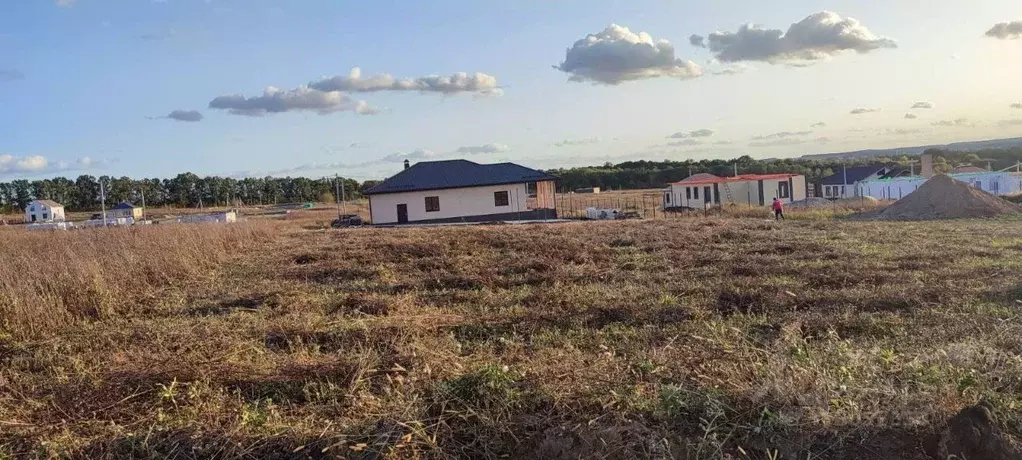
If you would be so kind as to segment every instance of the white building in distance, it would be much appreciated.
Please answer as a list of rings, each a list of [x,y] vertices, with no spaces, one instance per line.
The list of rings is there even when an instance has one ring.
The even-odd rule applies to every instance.
[[[25,207],[25,223],[40,223],[63,222],[65,219],[65,211],[63,206],[51,200],[33,200]]]

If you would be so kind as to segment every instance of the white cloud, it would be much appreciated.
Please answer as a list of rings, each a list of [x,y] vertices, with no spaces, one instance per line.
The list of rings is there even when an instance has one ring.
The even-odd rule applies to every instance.
[[[437,156],[437,154],[430,150],[422,149],[418,149],[414,151],[405,153],[394,153],[386,156],[381,159],[380,162],[402,162],[405,160],[414,160],[429,159]]]
[[[799,137],[808,136],[814,132],[810,130],[806,130],[804,131],[791,132],[787,131],[779,132],[766,135],[756,136],[752,137],[751,140],[759,140],[782,139],[795,137]]]
[[[347,92],[412,91],[451,94],[465,92],[471,92],[486,95],[501,95],[502,91],[497,85],[496,77],[483,73],[457,73],[451,76],[429,76],[405,79],[397,79],[386,73],[362,78],[360,67],[351,68],[348,76],[338,76],[326,78],[310,83],[308,87],[325,92],[341,91]]]
[[[185,122],[197,122],[201,121],[204,117],[200,112],[193,110],[174,110],[167,115],[159,118],[163,118],[168,119]]]
[[[910,108],[915,109],[931,109],[935,106],[930,102],[920,101],[922,102],[917,102]]]
[[[848,113],[855,115],[863,114],[868,113],[873,113],[881,111],[879,110],[881,109],[871,108],[857,108],[852,110]]]
[[[43,156],[37,155],[18,157],[8,154],[0,155],[0,176],[52,173],[68,171],[74,171],[91,169],[107,165],[106,161],[92,159],[88,157],[83,157],[73,162],[61,161],[52,161]]]
[[[1022,103],[1014,103],[1009,106],[1013,109],[1022,109]]]
[[[810,126],[811,128],[824,127],[826,126],[826,123],[822,122],[816,122],[818,123],[814,123]]]
[[[914,119],[918,118],[917,115],[911,113],[907,113],[904,117],[906,119]]]
[[[756,61],[804,65],[812,61],[827,59],[846,51],[865,53],[884,48],[897,48],[896,42],[888,38],[876,36],[858,21],[852,18],[843,18],[836,13],[824,11],[809,16],[797,23],[792,24],[786,32],[778,29],[764,29],[752,24],[743,25],[735,32],[716,32],[709,35],[704,44],[721,62]],[[691,43],[701,44],[703,40],[690,40]]]
[[[682,139],[690,137],[697,138],[702,138],[709,137],[714,135],[715,131],[710,129],[700,129],[686,132],[677,132],[667,137],[673,139]]]
[[[77,0],[57,0],[56,3],[57,6],[63,8],[70,8],[74,6]]]
[[[948,127],[967,126],[972,126],[968,118],[963,117],[950,120],[943,120],[931,123],[934,126]]]
[[[684,139],[686,140],[671,142],[667,143],[668,146],[693,146],[700,145],[703,143],[695,139]]]
[[[510,147],[504,144],[494,143],[490,143],[478,146],[464,146],[457,149],[456,153],[463,154],[473,154],[496,153],[502,153],[510,151]]]
[[[984,34],[989,37],[1005,40],[1013,40],[1022,38],[1022,20],[1014,20],[1016,21],[997,23]]]
[[[273,87],[268,87],[261,96],[247,98],[241,95],[235,95],[221,96],[214,99],[209,103],[209,108],[213,109],[228,110],[230,114],[249,116],[262,116],[268,114],[296,111],[313,111],[322,115],[343,111],[349,111],[363,115],[371,115],[379,113],[378,109],[372,107],[365,101],[352,99],[338,91],[322,91],[303,86],[292,90],[283,90]]]
[[[655,40],[645,32],[632,32],[626,27],[612,24],[601,32],[589,35],[577,41],[567,50],[565,60],[554,68],[571,75],[568,81],[600,83],[614,85],[627,81],[663,77],[686,79],[698,77],[702,74],[701,68],[693,62],[676,58],[674,46],[668,40]]]
[[[600,138],[589,138],[587,139],[569,140],[565,140],[559,141],[554,143],[554,146],[560,147],[586,145],[595,144],[600,142]]]

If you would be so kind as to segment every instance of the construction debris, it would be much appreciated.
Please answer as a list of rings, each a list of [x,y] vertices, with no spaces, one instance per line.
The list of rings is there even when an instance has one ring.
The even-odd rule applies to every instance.
[[[885,220],[919,220],[977,218],[986,218],[1022,212],[1021,207],[960,181],[955,180],[946,175],[936,175],[913,192],[884,209],[856,215],[855,218]]]

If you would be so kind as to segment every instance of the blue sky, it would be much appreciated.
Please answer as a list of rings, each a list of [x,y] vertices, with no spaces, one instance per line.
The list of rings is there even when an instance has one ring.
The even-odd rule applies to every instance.
[[[401,159],[466,158],[478,161],[512,161],[541,168],[639,159],[796,156],[809,153],[1022,135],[1022,110],[1010,107],[1022,101],[1022,22],[1022,3],[1012,0],[784,1],[729,0],[700,2],[630,0],[474,2],[203,0],[35,0],[4,3],[0,16],[0,179],[88,173],[155,177],[190,171],[200,174],[383,177],[398,169]],[[411,90],[311,91],[328,109],[277,108],[267,112],[209,108],[219,96],[259,97],[269,86],[288,92],[332,76],[346,76],[358,66],[364,79],[381,73],[408,80]],[[782,31],[803,20],[813,33],[838,30],[825,24],[854,17],[859,35],[788,35],[776,41],[738,29],[747,22]],[[613,24],[625,27],[609,34],[650,34],[652,45],[618,47],[620,36],[602,36],[604,48],[579,47],[576,42]],[[478,87],[440,91],[416,78],[485,73]],[[201,112],[202,121],[179,121],[165,117],[175,110]],[[689,43],[693,33],[705,37],[703,48]],[[670,41],[673,51],[660,47],[660,40]],[[922,101],[933,108],[910,108]]]

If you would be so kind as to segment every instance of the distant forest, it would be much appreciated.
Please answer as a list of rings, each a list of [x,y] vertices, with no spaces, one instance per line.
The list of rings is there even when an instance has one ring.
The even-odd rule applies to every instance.
[[[313,179],[301,177],[237,179],[213,176],[201,177],[191,173],[183,173],[169,179],[134,179],[127,177],[117,177],[82,175],[73,180],[61,177],[41,180],[16,180],[0,183],[0,211],[9,212],[22,209],[33,199],[49,199],[61,203],[70,211],[92,211],[100,208],[100,181],[104,186],[108,206],[125,200],[140,205],[144,194],[145,204],[150,207],[206,207],[294,203],[314,201],[333,202],[336,185],[333,179]],[[748,156],[729,160],[671,161],[634,161],[598,166],[547,170],[560,178],[558,190],[562,192],[593,186],[606,190],[657,188],[698,173],[710,173],[722,176],[734,175],[735,164],[739,174],[796,173],[805,175],[810,182],[817,183],[821,178],[841,170],[842,165],[882,164],[907,168],[919,157],[879,157],[872,159],[840,160],[833,159],[819,160],[792,159],[756,160]],[[1011,167],[1022,161],[1022,147],[1004,149],[991,149],[971,152],[962,152],[933,149],[926,151],[935,155],[935,169],[939,172],[946,172],[957,166],[972,165],[996,170]],[[351,179],[343,179],[344,194],[350,199],[361,197],[361,192],[381,181],[375,180],[361,182]]]

